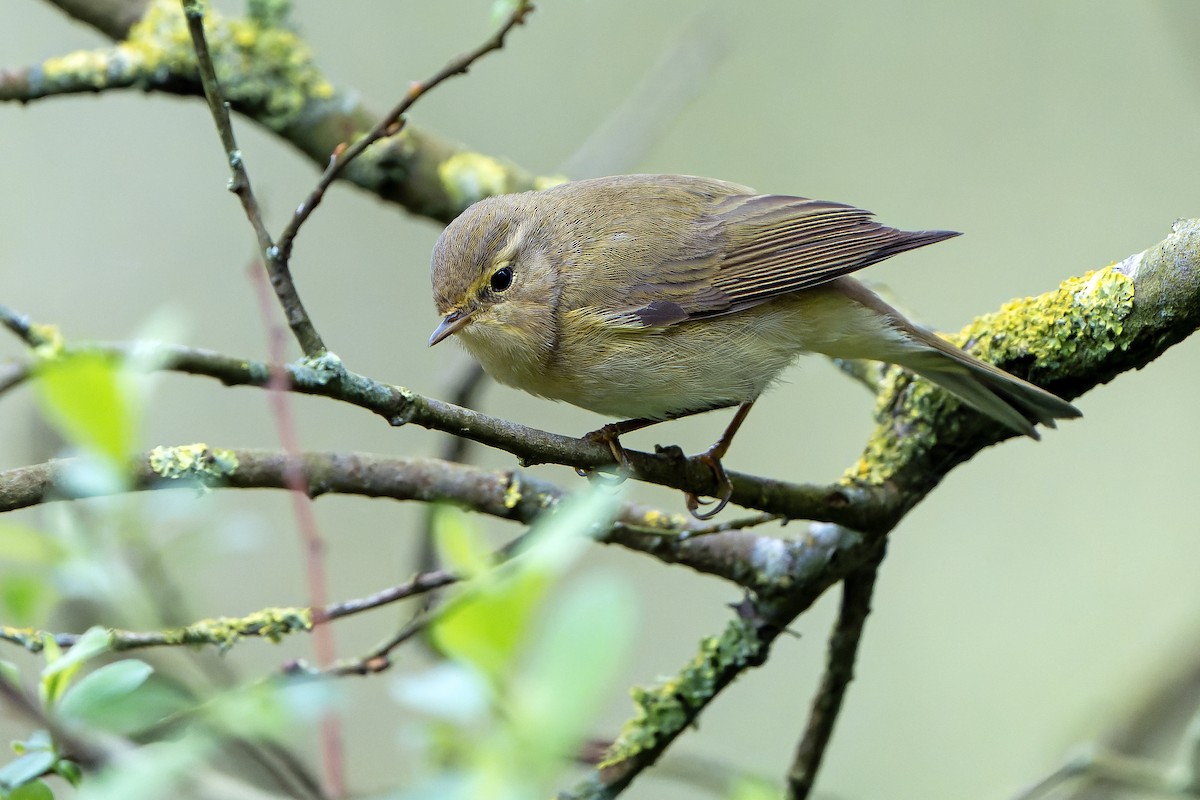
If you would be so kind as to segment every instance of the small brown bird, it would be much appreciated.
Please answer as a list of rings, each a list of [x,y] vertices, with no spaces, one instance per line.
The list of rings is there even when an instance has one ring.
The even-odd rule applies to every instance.
[[[873,221],[869,212],[845,204],[788,196],[760,195],[743,186],[710,179],[676,175],[628,175],[570,182],[546,190],[488,198],[473,205],[445,228],[432,253],[432,284],[440,322],[429,341],[431,346],[455,334],[494,379],[542,397],[564,401],[623,421],[607,425],[587,436],[609,443],[618,462],[628,467],[618,436],[654,423],[723,407],[740,406],[724,435],[701,457],[712,467],[719,486],[718,506],[701,515],[699,497],[688,495],[688,507],[700,518],[712,517],[727,503],[733,488],[720,462],[754,401],[801,352],[816,352],[843,359],[870,359],[901,365],[942,387],[1016,432],[1038,438],[1034,425],[1081,415],[1070,403],[969,354],[911,322],[849,274],[894,255],[958,235],[949,231],[904,232]]]

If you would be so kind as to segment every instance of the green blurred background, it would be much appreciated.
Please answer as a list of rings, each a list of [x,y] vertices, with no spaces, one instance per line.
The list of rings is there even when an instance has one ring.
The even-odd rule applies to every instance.
[[[545,175],[559,171],[674,43],[698,36],[708,56],[673,73],[696,96],[631,163],[592,161],[599,170],[682,172],[861,205],[897,227],[958,229],[966,236],[881,265],[870,274],[927,325],[952,330],[1012,297],[1038,293],[1161,241],[1175,218],[1195,215],[1200,108],[1199,7],[1183,0],[1124,3],[767,2],[728,7],[673,0],[544,3],[502,51],[420,101],[412,123]],[[1003,798],[1057,766],[1073,743],[1099,738],[1173,675],[1198,661],[1200,529],[1194,509],[1199,342],[1192,338],[1150,366],[1076,400],[1085,416],[1036,442],[1010,441],[957,470],[895,532],[846,708],[818,786],[830,797]],[[183,342],[257,359],[266,356],[266,336],[248,275],[254,241],[235,198],[203,103],[131,92],[0,106],[0,300],[76,339],[129,339],[156,313],[180,319]],[[425,348],[436,319],[428,293],[428,255],[439,229],[351,188],[336,186],[300,236],[292,270],[318,328],[351,369],[441,397],[467,357],[454,347]],[[200,616],[245,613],[265,605],[304,604],[302,561],[286,496],[277,492],[218,492],[204,499],[176,499],[152,535]],[[299,3],[294,16],[328,74],[385,109],[407,88],[490,31],[489,2],[437,3]],[[823,638],[836,602],[829,596],[778,643],[770,662],[729,689],[675,749],[778,778],[790,760],[824,656]],[[804,359],[751,415],[726,463],[735,469],[800,481],[829,482],[853,461],[870,426],[871,397],[828,363]],[[739,595],[731,586],[612,548],[595,548],[582,569],[621,572],[641,602],[639,647],[595,734],[611,735],[631,710],[624,687],[672,673],[693,654],[698,637],[721,629]],[[410,575],[421,522],[417,506],[327,496],[315,504],[329,548],[333,598],[358,597]],[[160,380],[143,444],[278,445],[263,393],[173,374]],[[442,437],[416,428],[391,429],[368,414],[316,399],[294,400],[305,449],[434,455]],[[345,684],[353,710],[348,772],[360,790],[392,785],[404,712],[387,704],[385,678]],[[0,66],[19,66],[104,41],[35,0],[9,0],[0,34]],[[315,181],[314,167],[245,122],[237,126],[246,160],[274,232]],[[0,398],[0,469],[48,458],[29,391]],[[493,386],[482,399],[486,411],[557,432],[582,434],[602,419]],[[630,438],[637,447],[670,440],[696,452],[710,444],[728,417],[714,413]],[[299,637],[279,647],[249,641],[226,660],[246,676],[310,652]],[[371,645],[395,620],[388,611],[338,625],[339,651],[349,655]],[[695,797],[692,789],[644,776],[630,798]],[[676,510],[680,495],[638,486],[633,496]],[[568,468],[535,471],[572,488],[580,484]],[[511,467],[505,454],[478,452],[482,464]],[[12,337],[1,337],[0,358],[21,354]],[[44,509],[11,518],[50,525]]]

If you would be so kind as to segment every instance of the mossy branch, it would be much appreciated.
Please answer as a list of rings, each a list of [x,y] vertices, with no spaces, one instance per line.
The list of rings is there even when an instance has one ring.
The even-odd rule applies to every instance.
[[[958,334],[957,341],[1012,373],[1028,377],[1069,400],[1125,371],[1146,365],[1200,327],[1200,220],[1181,220],[1166,239],[1147,250],[1080,278],[1067,279],[1056,291],[1010,303],[996,313],[981,317]],[[884,490],[892,505],[877,518],[893,523],[858,535],[832,526],[813,526],[813,530],[842,537],[839,546],[829,553],[829,568],[843,577],[871,562],[886,533],[954,467],[982,449],[1014,435],[958,401],[897,369],[879,383],[878,426],[862,457],[841,481],[848,487]],[[745,605],[721,638],[703,642],[699,656],[674,677],[653,690],[638,690],[638,709],[599,767],[564,797],[574,800],[613,798],[658,757],[724,687],[749,668],[765,662],[774,639],[823,592],[822,580],[807,580],[759,594],[757,603]]]
[[[325,76],[308,45],[288,25],[284,4],[249,4],[261,15],[231,18],[210,10],[206,16],[207,36],[224,96],[236,111],[290,143],[322,170],[339,147],[367,133],[383,114],[366,106],[356,90],[337,86]],[[192,44],[177,0],[108,0],[102,3],[60,2],[56,3],[69,14],[114,39],[114,47],[70,53],[35,66],[0,70],[0,102],[27,102],[63,95],[133,89],[151,92],[203,97]],[[347,167],[341,177],[416,214],[446,222],[483,196],[543,187],[562,179],[541,178],[513,164],[454,144],[411,124],[398,133],[375,144]]]

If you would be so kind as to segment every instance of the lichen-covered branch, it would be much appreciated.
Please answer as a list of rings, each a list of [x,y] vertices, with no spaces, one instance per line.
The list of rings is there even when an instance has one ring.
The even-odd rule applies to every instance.
[[[529,524],[565,495],[559,487],[514,471],[495,472],[433,459],[386,457],[360,453],[303,453],[297,470],[310,496],[345,494],[427,502],[447,502],[501,518]],[[646,553],[664,561],[721,577],[757,592],[806,579],[821,572],[827,558],[811,539],[785,540],[740,529],[722,533],[709,532],[685,514],[671,514],[636,504],[623,504],[613,529],[600,540]],[[292,464],[286,454],[275,451],[215,448],[202,444],[157,448],[130,461],[126,478],[128,491],[205,487],[289,489]],[[71,458],[0,472],[0,513],[50,501],[81,497],[61,493],[62,478],[76,466]],[[826,580],[835,580],[842,574],[835,569]]]
[[[882,381],[875,432],[862,457],[841,481],[847,488],[885,490],[886,506],[875,519],[893,522],[857,534],[830,526],[812,526],[812,530],[840,540],[825,554],[827,564],[803,581],[781,581],[776,591],[760,592],[756,603],[746,604],[721,637],[703,642],[700,654],[673,679],[636,695],[637,710],[599,768],[565,796],[576,800],[612,798],[661,755],[723,688],[744,671],[765,661],[774,639],[830,585],[823,580],[835,572],[841,578],[869,562],[886,533],[954,467],[982,449],[1013,435],[950,397],[895,369]],[[1125,371],[1144,366],[1200,327],[1200,220],[1177,221],[1170,236],[1152,248],[1081,278],[1068,279],[1055,291],[1011,303],[996,313],[976,320],[959,335],[958,341],[1007,370],[1028,377],[1069,400]]]
[[[312,608],[268,608],[240,617],[226,617],[202,620],[180,628],[144,632],[108,629],[109,649],[115,652],[156,647],[212,645],[226,651],[242,638],[257,637],[276,643],[292,633],[311,631],[315,617],[330,621],[373,609],[446,586],[457,581],[456,576],[444,571],[437,570],[417,575],[411,580],[365,597],[327,605],[316,614]],[[62,648],[69,648],[77,642],[81,634],[51,634],[44,631],[0,625],[0,641],[7,641],[34,653],[41,652],[49,636]]]
[[[583,468],[611,466],[612,454],[606,445],[534,429],[417,394],[405,388],[381,383],[349,371],[331,354],[324,358],[280,366],[286,378],[285,387],[295,392],[326,397],[361,407],[386,419],[392,425],[414,424],[443,431],[508,451],[525,463],[556,463]],[[832,521],[860,529],[876,529],[888,508],[888,489],[806,486],[730,472],[735,487],[734,502],[784,517]],[[271,365],[196,348],[160,345],[149,359],[146,346],[139,349],[139,364],[153,363],[156,368],[215,378],[227,385],[268,386],[273,378]],[[702,492],[712,488],[712,470],[696,459],[685,459],[676,450],[654,455],[631,450],[628,455],[639,479],[687,491]],[[119,344],[64,345],[53,326],[39,326],[39,330],[55,337],[59,344],[43,357],[53,357],[58,353],[101,353],[117,359],[131,357],[136,347]],[[21,315],[0,305],[0,320]]]
[[[208,11],[206,30],[222,91],[234,110],[290,142],[323,170],[337,148],[370,130],[382,115],[365,106],[355,90],[336,86],[325,77],[308,45],[289,27],[283,3],[251,3],[248,17],[234,18]],[[67,12],[116,40],[114,47],[66,54],[29,67],[0,70],[0,102],[28,102],[61,95],[129,89],[201,97],[202,91],[191,43],[177,0],[110,1],[102,3],[57,3]],[[539,177],[508,162],[468,150],[411,125],[373,146],[348,166],[342,177],[419,215],[446,222],[483,196],[544,187],[561,179]]]

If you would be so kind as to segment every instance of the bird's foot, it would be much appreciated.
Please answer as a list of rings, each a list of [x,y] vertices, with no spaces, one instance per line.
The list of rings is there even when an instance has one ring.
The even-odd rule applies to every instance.
[[[623,483],[634,470],[626,451],[619,441],[619,436],[623,431],[618,423],[613,423],[586,434],[582,437],[586,440],[598,443],[607,444],[616,463],[617,469],[616,473],[602,471],[597,468],[576,468],[577,474],[590,480],[597,480],[602,482],[606,485],[614,486]]]
[[[707,499],[690,492],[686,496],[686,502],[688,510],[696,519],[703,520],[711,519],[721,512],[731,500],[733,492],[733,485],[724,468],[719,455],[714,453],[714,448],[696,457],[712,470],[717,487],[717,492],[712,499]],[[715,507],[706,511],[700,511],[700,507],[716,503]]]

